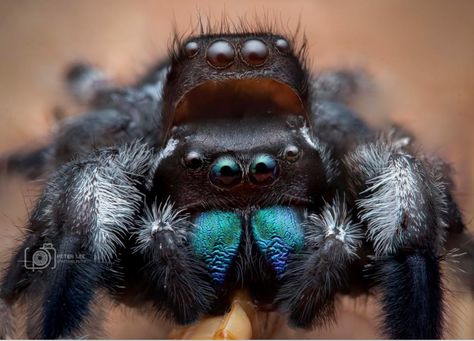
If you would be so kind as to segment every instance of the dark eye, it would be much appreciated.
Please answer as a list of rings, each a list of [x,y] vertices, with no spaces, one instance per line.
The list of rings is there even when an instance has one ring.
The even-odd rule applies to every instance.
[[[202,167],[204,158],[201,154],[195,151],[191,151],[185,156],[183,161],[186,167],[193,170],[196,170]]]
[[[233,158],[229,157],[221,157],[212,165],[209,176],[211,182],[217,186],[222,187],[231,187],[241,182],[242,176],[242,171],[240,166]]]
[[[298,160],[300,156],[300,151],[298,147],[294,145],[288,145],[285,149],[283,153],[283,156],[287,161],[294,162]]]
[[[212,66],[216,68],[224,68],[228,66],[234,62],[235,54],[234,48],[228,41],[224,40],[219,40],[212,43],[208,47],[206,56],[208,63]]]
[[[274,181],[278,175],[279,168],[278,163],[274,158],[269,155],[265,154],[261,154],[256,157],[252,162],[250,166],[250,177],[251,181],[257,184],[268,184]]]

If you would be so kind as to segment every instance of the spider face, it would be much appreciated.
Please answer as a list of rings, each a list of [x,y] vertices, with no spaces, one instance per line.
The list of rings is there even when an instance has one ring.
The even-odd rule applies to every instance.
[[[163,196],[158,200],[163,201],[168,198],[175,203],[177,209],[183,209],[190,214],[195,228],[191,245],[193,250],[208,266],[214,284],[232,290],[238,283],[247,288],[251,282],[249,290],[259,289],[267,282],[276,281],[275,277],[281,277],[286,267],[289,255],[295,250],[302,248],[304,243],[303,232],[299,225],[303,218],[303,211],[314,204],[312,193],[325,190],[327,180],[319,152],[300,134],[306,123],[302,117],[289,116],[254,115],[250,116],[216,118],[192,122],[178,126],[174,129],[170,141],[175,141],[176,148],[169,157],[162,159],[155,175],[155,187],[160,188]],[[263,262],[269,261],[269,266],[263,270],[254,260],[263,256]],[[255,273],[266,272],[266,280],[255,279]],[[307,168],[316,166],[313,176],[308,177]],[[245,251],[253,248],[255,255],[249,259]],[[239,279],[236,269],[246,269]],[[262,297],[256,292],[254,299],[263,301]],[[274,297],[275,293],[265,292],[266,296]]]
[[[156,174],[156,186],[162,188],[164,200],[169,196],[178,208],[185,208],[190,211],[196,211],[208,209],[238,209],[243,210],[258,206],[264,206],[281,204],[308,205],[313,201],[312,193],[323,190],[326,185],[326,178],[319,153],[301,135],[300,129],[304,129],[304,121],[295,116],[282,116],[277,118],[267,119],[259,117],[217,119],[185,124],[175,129],[172,139],[176,140],[176,148],[171,155],[161,162]],[[306,170],[309,165],[316,165],[314,176],[309,177]]]
[[[50,176],[29,220],[25,240],[14,255],[0,289],[0,308],[7,308],[23,295],[35,297],[41,317],[29,319],[31,337],[61,338],[79,337],[99,291],[108,293],[115,301],[139,308],[147,307],[178,323],[191,323],[204,315],[226,312],[234,290],[247,289],[257,308],[283,314],[293,327],[318,327],[336,319],[335,305],[338,295],[378,295],[383,313],[383,331],[391,338],[441,338],[444,314],[441,266],[449,241],[469,239],[453,196],[453,183],[448,165],[437,157],[417,152],[412,138],[397,128],[383,133],[366,125],[348,105],[350,98],[357,93],[360,76],[346,71],[329,71],[311,75],[306,68],[303,48],[299,50],[295,41],[273,32],[240,32],[236,34],[222,33],[202,34],[177,42],[173,54],[136,85],[121,89],[104,88],[103,74],[82,66],[69,73],[70,88],[77,92],[87,87],[87,94],[75,94],[80,99],[93,97],[90,113],[65,122],[51,144],[27,153],[13,154],[4,159],[8,169],[32,176]],[[54,268],[35,263],[35,252],[52,249],[54,254],[81,255],[81,262],[56,261]],[[0,336],[8,333],[9,320],[0,321]],[[474,248],[465,243],[458,246],[471,258]]]

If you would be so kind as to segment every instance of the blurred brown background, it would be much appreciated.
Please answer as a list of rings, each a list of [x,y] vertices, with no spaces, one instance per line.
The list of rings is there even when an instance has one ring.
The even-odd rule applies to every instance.
[[[471,222],[474,211],[474,156],[471,147],[474,143],[474,10],[474,1],[441,1],[435,0],[401,1],[392,0],[334,1],[224,1],[121,1],[113,0],[91,1],[29,1],[1,0],[0,5],[0,153],[19,147],[44,142],[53,123],[52,110],[55,106],[69,104],[60,75],[71,61],[85,60],[98,65],[123,82],[142,74],[155,59],[165,55],[173,22],[182,30],[189,28],[199,12],[217,20],[224,13],[231,18],[264,14],[279,17],[291,27],[295,27],[299,17],[310,42],[310,56],[315,70],[327,67],[365,67],[379,85],[378,99],[369,99],[366,104],[369,120],[376,122],[384,121],[387,115],[394,121],[401,123],[415,133],[426,148],[436,151],[454,164],[458,186],[458,198],[465,213],[467,223]],[[15,244],[35,196],[31,185],[17,179],[0,179],[0,255],[4,258]],[[377,338],[373,308],[349,303],[342,309],[340,322],[333,331],[322,331],[297,335],[304,337]],[[164,336],[165,325],[129,311],[110,307],[106,326],[108,335],[115,338],[155,338]],[[474,308],[468,294],[459,290],[455,308],[449,310],[449,337],[474,338]],[[294,332],[284,331],[276,337],[295,336]]]

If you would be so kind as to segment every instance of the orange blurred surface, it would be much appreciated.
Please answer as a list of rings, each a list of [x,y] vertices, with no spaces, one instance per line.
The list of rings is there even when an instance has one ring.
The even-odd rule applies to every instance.
[[[28,1],[2,0],[0,4],[0,153],[22,146],[32,145],[45,140],[52,125],[52,109],[57,105],[67,106],[69,102],[61,77],[65,67],[74,61],[83,60],[99,65],[123,83],[140,75],[158,58],[165,55],[174,21],[179,30],[186,30],[199,12],[216,20],[224,13],[233,19],[246,15],[251,18],[256,14],[280,18],[294,28],[299,19],[310,43],[309,52],[314,70],[329,67],[365,67],[379,86],[378,98],[365,101],[366,118],[373,122],[385,121],[386,116],[412,130],[428,150],[434,150],[453,163],[456,169],[457,197],[465,213],[466,221],[470,222],[474,213],[474,96],[474,1],[460,1],[421,0],[412,2],[392,0],[332,1],[249,1],[245,0],[233,1],[162,1],[84,0],[75,2],[58,0]],[[35,196],[32,187],[20,180],[0,179],[0,256],[4,259],[15,244]],[[281,330],[275,337],[373,338],[378,335],[375,329],[375,307],[359,308],[348,302],[341,311],[339,322],[333,330],[302,333],[289,330]],[[116,338],[157,338],[166,336],[167,324],[120,308],[110,308],[106,329],[108,336]],[[455,317],[450,317],[450,337],[474,338],[474,305],[464,293],[457,305]],[[78,113],[71,109],[69,114]]]

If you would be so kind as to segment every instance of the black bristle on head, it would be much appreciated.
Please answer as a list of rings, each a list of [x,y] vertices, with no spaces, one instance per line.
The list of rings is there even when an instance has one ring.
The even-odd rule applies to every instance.
[[[190,27],[182,32],[175,23],[173,29],[173,33],[169,42],[168,47],[170,58],[174,61],[180,60],[183,56],[183,47],[187,41],[197,37],[206,36],[215,38],[228,35],[256,36],[269,34],[277,36],[281,36],[287,39],[292,52],[299,60],[302,66],[306,69],[309,63],[308,48],[308,40],[299,20],[294,28],[290,28],[288,22],[284,23],[282,18],[265,13],[262,17],[257,15],[250,19],[246,15],[235,20],[224,14],[219,19],[215,20],[209,16],[199,14],[195,23],[191,23]]]
[[[196,118],[200,120],[207,115],[230,115],[252,113],[252,115],[269,112],[299,115],[306,115],[310,104],[309,72],[307,66],[307,44],[305,34],[300,32],[299,25],[293,33],[268,19],[251,21],[244,19],[234,22],[225,17],[216,23],[200,18],[197,27],[186,33],[175,33],[170,44],[170,67],[163,92],[164,100],[162,114],[165,129],[170,129],[173,124],[178,124]]]

